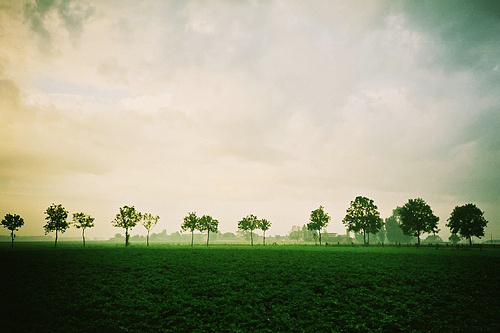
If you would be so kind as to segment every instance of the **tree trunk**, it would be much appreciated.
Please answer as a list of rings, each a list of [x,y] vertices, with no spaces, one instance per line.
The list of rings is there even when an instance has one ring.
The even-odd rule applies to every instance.
[[[11,239],[12,241],[11,244],[12,249],[14,245],[14,232],[15,231],[11,230]]]
[[[367,244],[368,246],[369,244],[370,238],[370,234],[368,231]]]
[[[194,232],[194,228],[193,230],[190,231],[192,231],[191,246],[192,248],[193,244]]]
[[[318,230],[319,236],[319,244],[321,247],[321,229]]]
[[[263,245],[265,246],[266,245],[265,242],[265,229],[263,232]]]
[[[417,246],[419,249],[420,245],[420,234],[418,234],[417,237]]]
[[[251,230],[251,246],[253,246],[253,231],[251,228],[250,232]]]
[[[57,228],[56,230],[55,243],[55,247],[57,247],[58,232]]]
[[[469,243],[471,247],[472,245],[472,237],[467,238],[469,239]]]
[[[147,246],[149,246],[149,231],[148,229],[147,238]]]
[[[210,231],[208,228],[207,233],[207,248],[209,245],[209,239]]]
[[[363,228],[363,244],[366,245],[366,232]]]
[[[129,244],[129,237],[128,228],[126,228],[125,239],[126,237],[125,242],[125,243],[126,248]]]
[[[85,228],[82,228],[82,235],[83,243],[83,247],[85,247],[85,233],[84,235]]]

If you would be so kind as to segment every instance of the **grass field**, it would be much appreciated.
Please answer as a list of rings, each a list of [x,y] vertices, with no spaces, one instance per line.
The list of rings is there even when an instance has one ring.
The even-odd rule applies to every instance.
[[[281,332],[427,332],[500,332],[500,249],[470,250],[441,249],[290,246],[245,247],[241,246],[186,247],[154,244],[148,248],[138,245],[128,247],[90,242],[84,250],[79,243],[60,243],[56,250],[50,243],[18,244],[12,251],[7,244],[0,244],[1,276],[0,332],[87,331],[103,332],[170,331],[203,332],[254,332],[258,331]]]

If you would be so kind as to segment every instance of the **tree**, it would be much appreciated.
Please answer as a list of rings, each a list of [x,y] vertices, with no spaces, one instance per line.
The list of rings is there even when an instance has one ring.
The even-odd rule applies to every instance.
[[[81,228],[82,230],[83,247],[85,247],[85,229],[94,227],[94,221],[95,219],[89,215],[82,212],[80,213],[74,213],[73,216],[73,224],[74,222],[76,228],[79,229]]]
[[[293,225],[291,230],[289,233],[288,237],[292,240],[294,240],[299,241],[302,237],[302,231],[300,226]]]
[[[242,230],[243,231],[250,231],[251,244],[253,247],[253,230],[258,229],[259,225],[259,221],[256,216],[255,216],[251,214],[249,215],[248,215],[238,222],[238,229]]]
[[[457,244],[460,240],[460,237],[456,234],[452,234],[448,239],[453,245]]]
[[[271,222],[266,219],[261,219],[259,222],[259,227],[263,232],[263,244],[265,247],[265,234],[268,229],[269,231],[270,225],[271,227]]]
[[[408,236],[404,234],[402,229],[400,225],[401,221],[400,211],[401,207],[396,207],[393,211],[391,216],[385,219],[386,239],[387,237],[388,242],[395,243],[409,243],[413,241],[413,236]]]
[[[153,215],[149,213],[146,213],[142,215],[141,223],[147,231],[147,246],[149,246],[150,231],[155,227],[160,217],[158,216],[153,216]]]
[[[129,230],[136,226],[141,220],[142,216],[141,213],[136,210],[134,206],[127,206],[127,205],[119,208],[119,212],[116,216],[114,220],[110,223],[115,227],[125,228],[125,246],[129,246]]]
[[[480,237],[484,236],[484,229],[488,222],[483,216],[484,212],[479,209],[475,204],[469,203],[462,206],[456,206],[448,219],[449,223],[445,225],[449,227],[452,234],[458,234],[463,237],[469,240],[469,244],[472,245],[472,236]]]
[[[199,227],[199,220],[197,216],[196,217],[196,212],[189,212],[188,215],[184,217],[184,221],[182,225],[181,224],[181,228],[183,231],[190,230],[191,232],[191,246],[193,246],[194,230],[198,229]]]
[[[321,229],[325,228],[328,224],[331,218],[324,210],[324,209],[321,205],[319,208],[311,212],[310,217],[310,221],[307,225],[308,230],[317,230],[317,231],[319,238],[319,244],[321,247]]]
[[[207,248],[209,245],[210,232],[216,233],[218,231],[218,227],[219,221],[215,219],[208,215],[203,215],[199,220],[199,230],[203,232],[203,231],[207,230]]]
[[[1,222],[2,225],[6,228],[11,231],[11,246],[13,249],[15,235],[14,232],[21,228],[24,224],[24,219],[19,216],[20,215],[14,214],[6,214],[4,218]]]
[[[440,217],[435,216],[430,206],[421,198],[409,199],[407,203],[401,207],[399,212],[401,216],[401,228],[406,236],[407,235],[417,237],[417,245],[420,246],[420,236],[424,233],[436,233],[440,230],[436,227]]]
[[[373,200],[362,196],[357,196],[354,201],[351,201],[350,206],[346,211],[347,213],[342,222],[347,226],[348,230],[356,232],[363,231],[363,244],[369,244],[369,234],[376,234],[381,228],[383,224],[378,211],[378,207],[375,205]],[[366,235],[368,232],[368,243],[366,240]]]
[[[45,235],[52,231],[56,231],[55,242],[55,247],[57,247],[58,233],[59,232],[63,233],[70,227],[70,223],[66,220],[68,216],[68,211],[60,204],[57,205],[53,204],[49,206],[45,212],[46,216],[45,218],[47,221],[44,227]]]

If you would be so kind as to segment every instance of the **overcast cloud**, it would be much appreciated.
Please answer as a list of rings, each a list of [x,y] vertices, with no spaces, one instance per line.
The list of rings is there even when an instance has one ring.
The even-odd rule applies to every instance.
[[[423,197],[440,217],[441,237],[450,235],[444,225],[454,207],[471,201],[483,209],[488,220],[487,236],[500,237],[500,31],[500,6],[494,1],[119,1],[70,1],[64,0],[16,1],[0,0],[0,214],[17,213],[27,220],[19,235],[43,234],[44,211],[51,203],[62,203],[71,213],[83,211],[96,217],[96,226],[89,237],[109,237],[118,231],[110,223],[120,206],[129,205],[161,216],[156,232],[166,229],[168,233],[179,230],[182,219],[190,210],[219,218],[221,231],[236,231],[238,219],[252,213],[273,223],[269,234],[286,234],[293,225],[307,224],[310,211],[322,204],[333,218],[327,230],[345,234],[341,221],[350,202],[359,194],[374,199],[384,218],[410,198]],[[140,226],[132,232],[143,234]],[[66,234],[77,235],[76,229]]]

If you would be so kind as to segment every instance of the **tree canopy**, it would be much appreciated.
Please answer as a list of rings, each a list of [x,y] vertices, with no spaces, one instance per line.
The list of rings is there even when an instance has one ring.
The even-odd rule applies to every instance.
[[[265,245],[265,238],[266,238],[265,234],[268,229],[269,231],[270,225],[271,227],[271,222],[269,220],[265,219],[261,219],[259,222],[259,230],[260,228],[263,232],[263,245]]]
[[[409,243],[413,241],[414,237],[410,236],[404,234],[401,228],[401,220],[400,211],[401,207],[397,206],[393,211],[390,217],[385,219],[386,239],[387,237],[388,242],[395,243]]]
[[[119,213],[115,215],[115,219],[111,222],[114,227],[119,227],[125,229],[125,246],[129,246],[129,230],[136,226],[140,221],[142,217],[142,214],[136,210],[134,206],[127,206],[127,205],[119,208]]]
[[[13,248],[15,235],[14,232],[15,231],[19,230],[24,224],[24,219],[18,215],[16,214],[6,214],[4,218],[1,222],[2,226],[6,228],[11,231],[11,248],[12,246]]]
[[[420,236],[424,233],[436,233],[440,230],[436,227],[440,217],[435,216],[430,206],[421,198],[409,199],[407,203],[401,207],[399,211],[401,218],[401,227],[405,235],[417,237],[418,245],[420,245]]]
[[[55,243],[55,247],[57,247],[58,232],[64,233],[70,226],[70,224],[67,220],[68,215],[68,211],[60,204],[57,205],[53,204],[49,206],[45,212],[46,216],[45,218],[47,221],[44,226],[45,234],[54,231],[56,232]]]
[[[347,226],[348,230],[356,232],[363,231],[363,240],[364,244],[367,244],[366,239],[366,234],[376,234],[381,228],[383,224],[378,211],[378,207],[375,205],[373,200],[362,196],[357,196],[354,201],[351,201],[350,206],[346,211],[347,213],[342,222]],[[368,237],[368,244],[369,242],[369,235]]]
[[[479,209],[475,204],[469,203],[462,206],[456,206],[448,219],[448,224],[445,225],[450,228],[451,233],[455,235],[458,234],[462,237],[468,239],[471,246],[472,244],[472,236],[480,237],[484,236],[484,229],[488,222],[483,216],[484,212]]]
[[[193,246],[194,230],[199,229],[199,219],[196,214],[196,212],[190,212],[186,217],[185,215],[183,222],[181,226],[182,231],[190,230],[191,232],[191,246]]]
[[[142,213],[141,223],[143,226],[147,231],[147,246],[149,246],[149,240],[150,232],[156,225],[160,217],[158,215],[154,216],[152,214],[148,213],[144,213],[143,215]]]
[[[311,212],[310,217],[310,221],[307,225],[308,230],[317,230],[319,238],[319,244],[321,247],[321,229],[325,228],[328,224],[331,218],[324,210],[323,206],[320,206],[319,208]]]
[[[80,213],[74,213],[73,216],[73,224],[74,222],[76,228],[78,229],[82,228],[82,233],[83,245],[85,248],[85,229],[94,227],[94,221],[95,219],[91,216],[82,212]]]
[[[255,215],[251,214],[249,215],[248,215],[238,222],[238,229],[242,230],[243,231],[250,231],[251,244],[253,247],[253,230],[255,230],[259,228],[259,221],[258,219]]]
[[[198,226],[200,231],[207,231],[207,248],[209,245],[210,232],[215,233],[218,231],[218,227],[219,221],[215,219],[214,219],[209,215],[203,215],[199,220],[199,226]]]

